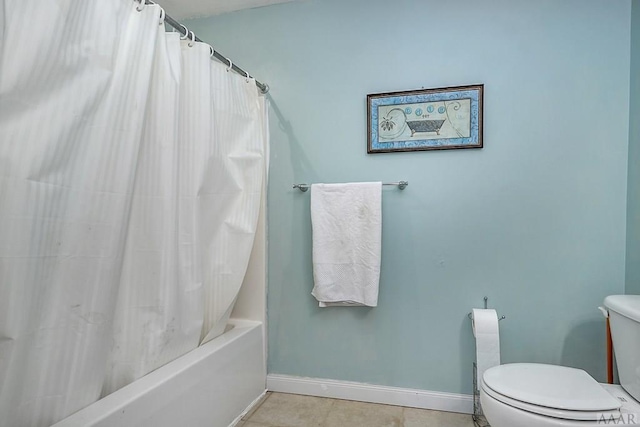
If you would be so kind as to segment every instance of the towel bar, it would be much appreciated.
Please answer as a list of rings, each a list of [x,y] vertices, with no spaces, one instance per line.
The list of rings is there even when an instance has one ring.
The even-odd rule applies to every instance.
[[[408,181],[398,181],[400,182],[388,183],[383,183],[382,185],[388,186],[392,185],[393,186],[398,186],[399,190],[404,190],[408,185]],[[309,190],[310,186],[310,184],[301,183],[299,184],[293,184],[293,188],[296,189],[296,188],[300,190],[301,192],[305,192]]]

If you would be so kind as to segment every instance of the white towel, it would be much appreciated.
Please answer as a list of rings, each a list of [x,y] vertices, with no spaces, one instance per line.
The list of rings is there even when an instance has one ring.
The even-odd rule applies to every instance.
[[[380,271],[381,247],[381,227],[382,221],[381,208],[382,182],[375,183],[315,184],[311,186],[311,213],[313,237],[313,263],[314,285],[312,294],[319,302],[321,308],[332,305],[353,306],[377,306]]]

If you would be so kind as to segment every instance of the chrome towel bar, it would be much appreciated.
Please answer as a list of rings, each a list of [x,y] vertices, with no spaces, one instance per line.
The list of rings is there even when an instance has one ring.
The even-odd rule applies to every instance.
[[[390,186],[398,186],[399,190],[404,190],[408,185],[408,181],[401,181],[397,182],[389,183],[384,183],[381,185]],[[293,184],[293,188],[295,189],[299,189],[301,192],[305,192],[309,190],[310,186],[310,184],[301,183],[299,184]]]

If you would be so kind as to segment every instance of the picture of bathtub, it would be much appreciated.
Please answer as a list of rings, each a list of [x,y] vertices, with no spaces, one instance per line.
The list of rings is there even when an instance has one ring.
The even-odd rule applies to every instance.
[[[483,85],[475,85],[377,94],[367,95],[368,117],[368,133],[367,152],[372,153],[469,148],[482,148]]]
[[[446,120],[417,120],[415,121],[408,121],[406,122],[408,126],[411,131],[411,136],[414,136],[415,133],[421,133],[434,132],[438,135],[440,134],[440,130],[445,121]]]

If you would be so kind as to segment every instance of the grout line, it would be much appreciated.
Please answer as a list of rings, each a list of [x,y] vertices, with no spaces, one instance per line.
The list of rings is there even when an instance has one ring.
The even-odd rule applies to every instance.
[[[273,392],[266,392],[261,400],[249,411],[241,418],[241,421],[246,422],[244,421],[249,421],[252,417],[264,403],[268,400],[272,393]]]
[[[327,420],[335,405],[336,404],[336,400],[332,398],[329,398],[329,399],[331,403],[326,412],[321,422],[321,427],[322,427],[326,426],[327,422]]]
[[[331,401],[320,418],[319,416],[319,423],[314,425],[318,427],[326,427],[329,425],[328,420],[330,416],[340,410],[335,406],[340,402],[345,403],[348,407],[353,403],[359,402],[357,401],[326,397],[310,396],[293,393],[269,392],[259,403],[248,418],[237,426],[242,427],[244,423],[250,422],[258,427],[278,427],[282,424],[274,424],[274,419],[269,419],[258,421],[251,420],[255,415],[272,395],[289,396],[302,396],[311,397],[317,400],[327,400]],[[437,413],[446,414],[446,411],[431,410],[427,409],[407,407],[396,405],[390,405],[382,403],[362,402],[366,405],[372,405],[371,408],[380,408],[387,407],[400,408],[399,422],[398,426],[403,427],[407,425],[407,410],[414,410],[425,415],[424,420],[428,423],[425,425],[431,425],[432,420],[437,423],[440,417]],[[453,416],[465,415],[471,418],[469,414],[452,413]],[[464,426],[472,426],[472,424],[468,424],[465,419]],[[422,421],[422,415],[418,418]]]

